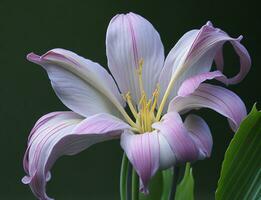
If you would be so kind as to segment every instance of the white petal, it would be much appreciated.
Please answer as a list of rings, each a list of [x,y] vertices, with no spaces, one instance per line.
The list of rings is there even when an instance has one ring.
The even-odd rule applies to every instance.
[[[85,119],[73,112],[54,112],[46,115],[39,119],[29,136],[28,145],[24,158],[24,169],[27,175],[22,180],[24,184],[29,184],[36,197],[40,199],[50,200],[46,193],[46,182],[50,180],[51,177],[50,172],[52,166],[58,158],[64,155],[73,155],[78,153],[96,143],[111,139],[118,138],[124,130],[130,128],[127,124],[116,118],[108,114],[98,114]]]
[[[202,83],[195,91],[187,96],[177,96],[170,102],[168,110],[169,112],[174,111],[182,113],[186,112],[192,109],[209,108],[214,110],[224,116],[228,118],[231,127],[235,132],[239,126],[241,122],[245,117],[247,113],[246,108],[242,100],[236,94],[229,90],[222,87],[204,83]]]
[[[198,149],[194,142],[194,141],[191,136],[191,135],[184,125],[182,120],[180,116],[177,112],[169,112],[163,116],[161,121],[155,123],[151,126],[154,128],[158,131],[158,134],[163,136],[166,140],[170,147],[173,153],[174,154],[169,154],[169,156],[175,156],[175,158],[172,158],[173,162],[181,162],[181,163],[190,161],[194,161],[198,159]],[[170,163],[163,163],[172,165],[176,163],[174,163],[168,162]],[[171,166],[167,166],[165,167],[169,167]]]
[[[119,115],[119,113],[116,107],[122,107],[124,103],[115,83],[110,75],[98,64],[79,56],[72,52],[61,49],[53,49],[42,56],[38,56],[32,53],[28,55],[27,59],[44,67],[48,74],[55,92],[61,100],[67,107],[85,117],[95,114],[104,112]]]
[[[191,114],[187,116],[184,123],[185,127],[190,131],[192,137],[195,142],[197,147],[198,147],[200,156],[199,155],[200,159],[203,159],[207,157],[210,157],[212,149],[213,143],[211,132],[206,122],[200,117],[196,115]]]
[[[149,133],[149,132],[141,134],[134,134],[130,131],[126,131],[122,134],[121,139],[121,145],[124,150],[125,151],[128,158],[137,172],[140,178],[140,190],[145,193],[148,193],[148,188],[149,180],[150,180],[152,176],[154,176],[159,167],[160,146],[159,142],[158,135],[156,131],[152,132]]]
[[[160,147],[160,158],[159,165],[160,169],[166,169],[173,165],[177,162],[175,154],[172,150],[170,145],[167,140],[162,134],[158,134],[158,136]]]
[[[162,98],[171,78],[175,80],[172,83],[173,89],[172,87],[171,93],[165,105],[167,105],[174,96],[176,96],[178,90],[183,81],[193,76],[209,71],[215,58],[215,60],[218,65],[218,69],[222,70],[223,66],[223,62],[221,50],[224,43],[229,42],[231,43],[235,51],[238,55],[240,59],[240,71],[235,77],[231,78],[221,77],[217,79],[229,84],[234,84],[239,82],[245,77],[248,72],[250,68],[251,62],[250,57],[247,51],[244,46],[240,43],[241,37],[237,38],[233,38],[223,31],[217,28],[214,28],[210,22],[209,22],[199,30],[194,30],[187,33],[182,37],[171,51],[167,57],[165,64],[160,77],[160,83],[161,89],[160,100]],[[165,112],[167,107],[165,106]]]
[[[125,14],[121,14],[114,17],[111,21],[107,29],[106,48],[109,68],[115,79],[122,93],[130,92],[135,103],[138,103],[140,97],[140,93],[138,81],[137,70],[139,62],[142,58],[144,62],[142,75],[143,79],[144,89],[147,95],[150,97],[155,89],[158,82],[160,72],[163,66],[164,58],[164,49],[159,35],[150,22],[138,15],[133,13]]]

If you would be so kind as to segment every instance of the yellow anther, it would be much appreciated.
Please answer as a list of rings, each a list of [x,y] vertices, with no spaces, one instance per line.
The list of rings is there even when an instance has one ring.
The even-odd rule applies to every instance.
[[[152,101],[150,98],[149,100],[146,106],[147,106],[147,108],[149,111]]]
[[[155,109],[157,105],[157,101],[159,96],[159,88],[160,90],[159,85],[157,85],[157,87],[153,93],[153,103],[151,108],[151,112],[154,114]]]
[[[138,114],[132,102],[132,98],[131,97],[130,92],[128,92],[124,95],[124,99],[127,103],[132,113],[135,118],[136,120],[138,115]]]
[[[157,85],[157,87],[153,93],[151,98],[147,99],[143,84],[142,76],[144,60],[142,59],[138,62],[137,73],[139,83],[140,95],[140,101],[139,99],[138,105],[133,104],[132,98],[130,92],[127,92],[123,97],[131,111],[133,116],[135,117],[135,120],[134,125],[131,120],[127,120],[132,122],[131,123],[133,130],[139,133],[150,132],[153,130],[152,127],[152,123],[156,122],[155,111],[157,105],[157,101],[159,96],[159,85]]]
[[[145,102],[146,104],[146,96],[144,92],[141,94],[141,98],[139,102],[139,104],[142,108],[144,105]]]

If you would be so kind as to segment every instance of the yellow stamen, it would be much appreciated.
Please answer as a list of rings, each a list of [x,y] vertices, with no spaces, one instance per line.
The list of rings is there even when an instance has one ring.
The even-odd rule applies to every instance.
[[[151,131],[153,129],[151,127],[152,123],[150,111],[151,100],[150,100],[147,105],[146,109],[146,113],[147,127],[146,127],[148,131]]]
[[[159,121],[164,107],[168,98],[173,87],[174,83],[182,72],[183,72],[183,68],[185,67],[181,67],[172,77],[169,83],[164,95],[159,107],[156,117],[156,121]]]
[[[145,100],[146,97],[144,92],[141,96],[141,98],[139,102],[139,104],[141,107],[145,104],[143,103],[146,102],[146,98]]]
[[[132,102],[132,99],[129,91],[124,97],[124,99],[127,103],[132,113],[136,120],[138,114]]]
[[[132,119],[131,119],[123,108],[121,110],[120,106],[119,109],[121,113],[125,119],[133,128],[138,129],[139,129],[139,128],[135,122],[134,123]]]
[[[155,91],[153,93],[153,103],[151,109],[151,113],[152,111],[154,115],[154,111],[157,105],[157,101],[159,96],[159,85],[157,85],[157,87]]]
[[[152,125],[156,120],[155,114],[155,110],[157,105],[157,101],[159,96],[159,85],[157,85],[157,87],[153,93],[152,97],[151,98],[147,100],[147,97],[145,92],[144,89],[142,77],[143,62],[144,62],[142,58],[139,62],[139,65],[137,69],[137,73],[139,84],[140,94],[140,98],[139,102],[137,106],[133,104],[130,92],[129,92],[124,95],[123,94],[124,99],[129,107],[132,114],[136,121],[135,124],[132,120],[133,123],[131,125],[135,131],[139,133],[150,132],[153,130]]]

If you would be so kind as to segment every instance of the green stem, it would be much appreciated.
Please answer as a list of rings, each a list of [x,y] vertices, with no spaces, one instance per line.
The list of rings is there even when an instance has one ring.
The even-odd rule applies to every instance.
[[[169,196],[169,200],[174,200],[175,198],[175,197],[177,186],[178,181],[179,177],[179,171],[180,171],[179,167],[175,166],[173,170],[174,171],[173,176],[172,184],[171,189]]]
[[[120,178],[120,196],[121,200],[126,200],[126,196],[127,192],[126,193],[127,187],[127,172],[128,164],[129,162],[125,153],[124,152],[122,159],[121,169]]]
[[[132,170],[132,200],[139,200],[139,179],[137,173],[136,174],[134,167]]]

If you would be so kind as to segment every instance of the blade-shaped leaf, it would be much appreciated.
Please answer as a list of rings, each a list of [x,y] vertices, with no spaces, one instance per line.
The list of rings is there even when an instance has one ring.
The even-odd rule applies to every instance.
[[[216,193],[216,200],[254,200],[261,199],[261,112],[256,109],[255,104],[251,112],[247,117],[241,124],[239,128],[231,142],[226,152],[221,171],[221,175],[218,183],[218,187]]]
[[[183,179],[181,181],[177,187],[176,195],[175,196],[175,200],[194,200],[194,181],[192,172],[192,168],[191,168],[189,163],[187,163]]]
[[[162,170],[163,184],[163,189],[162,193],[161,200],[165,200],[169,198],[169,195],[171,191],[171,189],[173,178],[173,170],[174,169],[171,168],[167,169],[163,171]]]

